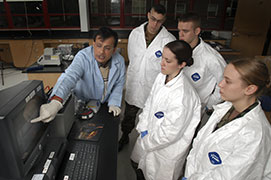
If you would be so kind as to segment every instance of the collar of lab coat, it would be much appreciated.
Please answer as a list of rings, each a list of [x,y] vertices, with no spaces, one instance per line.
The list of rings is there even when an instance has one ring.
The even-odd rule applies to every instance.
[[[199,36],[198,38],[198,42],[195,47],[192,48],[193,51],[201,42],[202,40]]]
[[[149,46],[154,43],[154,42],[158,37],[159,39],[159,35],[160,37],[163,32],[164,34],[165,28],[162,24],[159,31],[153,39],[150,45]],[[140,33],[144,34],[144,37],[142,36],[145,40],[145,25],[149,22],[146,22],[140,25],[140,30],[141,32]]]
[[[218,104],[218,105],[213,106],[214,108],[214,113],[217,114],[217,121],[220,121],[221,119],[228,111],[232,106],[232,103],[227,101],[226,102]],[[260,100],[259,102],[257,99],[258,105],[255,107],[249,112],[244,115],[244,117],[248,115],[249,114],[253,113],[253,112],[257,111],[256,115],[257,114],[260,113],[261,108],[259,108],[260,104]]]
[[[205,42],[201,39],[203,38],[199,37],[199,42],[193,49],[193,55],[197,55],[203,53],[201,52],[203,48],[199,48],[201,47],[201,45],[202,47]]]
[[[181,72],[175,77],[167,83],[164,85],[167,87],[169,87],[175,84],[182,75],[183,74],[183,70],[181,70]],[[166,77],[167,75],[164,75],[164,83],[166,79]]]

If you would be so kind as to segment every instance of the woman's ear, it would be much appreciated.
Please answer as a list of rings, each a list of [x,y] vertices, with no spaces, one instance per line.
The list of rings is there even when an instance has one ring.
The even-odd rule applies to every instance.
[[[248,95],[253,95],[258,89],[259,88],[255,85],[250,85],[246,87],[245,94]]]
[[[182,62],[182,64],[179,64],[179,69],[181,69],[185,67],[186,66],[186,62]]]

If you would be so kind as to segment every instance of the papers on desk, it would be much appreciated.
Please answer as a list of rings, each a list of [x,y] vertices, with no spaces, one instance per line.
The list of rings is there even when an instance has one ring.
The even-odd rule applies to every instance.
[[[64,60],[71,61],[73,60],[74,56],[71,54],[66,54],[68,55],[63,55],[62,59]]]
[[[58,66],[62,64],[61,63],[60,54],[56,54],[58,55],[48,56],[44,56],[46,55],[39,56],[41,57],[37,60],[37,64],[42,65],[51,65],[49,66],[54,65]]]
[[[58,66],[62,64],[61,63],[62,60],[71,61],[73,60],[74,56],[72,53],[73,44],[60,44],[57,49],[52,47],[48,47],[44,49],[44,53],[37,61],[38,64],[41,65],[54,65]]]
[[[87,123],[82,123],[80,127],[76,127],[73,131],[72,133],[73,139],[77,140],[94,141],[99,141],[100,137],[102,133],[102,130],[104,126],[104,124],[98,124],[89,122]]]

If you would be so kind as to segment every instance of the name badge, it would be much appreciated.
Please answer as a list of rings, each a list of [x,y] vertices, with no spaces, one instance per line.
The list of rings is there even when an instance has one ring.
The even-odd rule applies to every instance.
[[[161,118],[164,117],[164,113],[161,111],[157,112],[156,111],[155,116],[159,119]]]
[[[199,80],[201,78],[199,74],[198,73],[194,73],[191,77],[194,82],[195,80],[195,82]]]
[[[213,165],[217,165],[222,164],[222,161],[218,153],[216,152],[209,152],[208,155],[210,161]]]
[[[162,56],[162,52],[159,50],[155,52],[156,57],[158,58]]]

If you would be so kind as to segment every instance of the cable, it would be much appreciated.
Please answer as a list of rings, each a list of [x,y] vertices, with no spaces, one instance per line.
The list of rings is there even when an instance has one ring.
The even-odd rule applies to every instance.
[[[62,10],[64,15],[63,17],[64,23],[66,20],[66,16],[65,12],[64,1],[62,0]]]
[[[29,28],[29,23],[27,13],[28,15],[27,10],[26,2],[24,1],[25,17],[26,19],[26,26],[27,30],[31,37],[32,35],[32,34]]]
[[[34,45],[34,41],[32,40],[31,39],[31,44],[30,53],[28,57],[26,62],[23,67],[26,67],[27,65],[30,61],[32,54]]]

